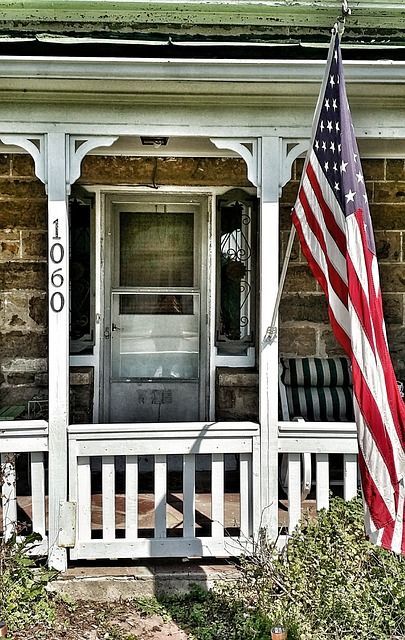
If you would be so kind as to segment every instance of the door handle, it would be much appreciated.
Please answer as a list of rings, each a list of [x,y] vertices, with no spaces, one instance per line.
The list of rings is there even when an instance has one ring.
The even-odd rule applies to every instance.
[[[112,331],[120,331],[120,326],[119,328],[116,324],[115,326],[115,323],[112,323]]]
[[[110,339],[110,331],[109,327],[105,327],[104,334],[104,338],[106,339]]]

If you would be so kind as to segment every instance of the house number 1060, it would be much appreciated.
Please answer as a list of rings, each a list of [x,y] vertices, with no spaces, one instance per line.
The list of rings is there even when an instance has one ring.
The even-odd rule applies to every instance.
[[[54,234],[52,237],[52,243],[50,249],[50,260],[55,265],[62,263],[65,253],[64,246],[58,241],[62,239],[59,235],[59,220],[58,218],[53,221],[54,229]],[[54,291],[50,298],[50,305],[52,310],[57,313],[63,310],[65,299],[61,291]],[[65,280],[62,267],[56,267],[51,274],[50,279],[52,287],[57,289],[63,286]]]

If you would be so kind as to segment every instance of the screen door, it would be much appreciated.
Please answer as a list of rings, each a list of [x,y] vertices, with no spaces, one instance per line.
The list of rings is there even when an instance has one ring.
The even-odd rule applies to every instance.
[[[110,252],[110,281],[107,288],[105,316],[106,320],[105,341],[105,415],[110,422],[162,422],[195,421],[205,419],[205,371],[206,365],[205,292],[203,266],[205,255],[202,230],[205,218],[203,200],[186,201],[161,197],[113,203],[110,208],[109,224]]]

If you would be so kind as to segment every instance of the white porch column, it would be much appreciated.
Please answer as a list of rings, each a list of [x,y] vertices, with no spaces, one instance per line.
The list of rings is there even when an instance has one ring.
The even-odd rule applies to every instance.
[[[259,168],[260,217],[259,221],[260,259],[259,270],[260,278],[259,349],[259,414],[261,438],[261,525],[266,528],[270,539],[276,539],[278,531],[278,341],[277,336],[271,343],[265,340],[267,329],[271,324],[279,284],[279,195],[280,185],[281,139],[277,137],[263,137],[261,141],[261,150]]]
[[[49,401],[49,565],[61,571],[67,569],[66,549],[59,546],[59,514],[62,503],[67,500],[67,429],[69,421],[69,227],[67,207],[67,136],[63,133],[47,133],[47,140],[48,214],[48,306],[49,312],[48,343]]]

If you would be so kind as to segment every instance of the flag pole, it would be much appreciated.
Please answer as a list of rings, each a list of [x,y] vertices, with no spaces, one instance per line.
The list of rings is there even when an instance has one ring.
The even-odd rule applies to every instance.
[[[284,287],[288,267],[290,259],[296,231],[294,225],[292,225],[289,236],[283,263],[282,270],[280,276],[278,290],[274,307],[271,324],[267,328],[264,338],[264,342],[271,344],[274,340],[277,334],[277,321],[280,302]]]

